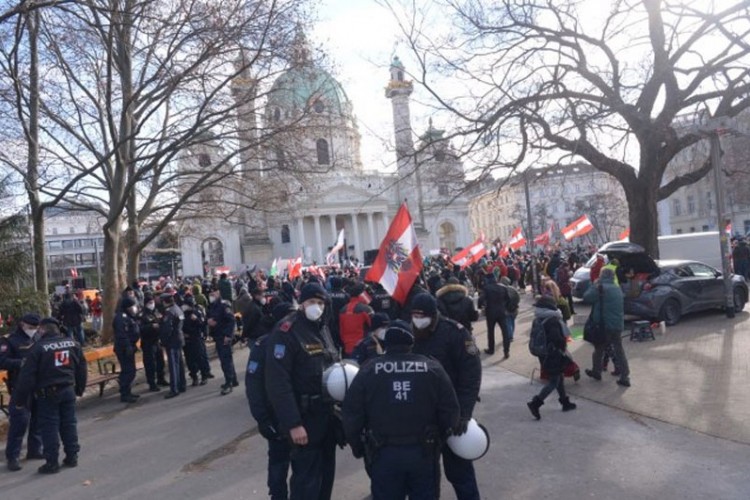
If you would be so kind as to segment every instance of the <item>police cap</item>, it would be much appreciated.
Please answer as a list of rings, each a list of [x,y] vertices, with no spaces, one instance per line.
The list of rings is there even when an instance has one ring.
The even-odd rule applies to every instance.
[[[414,338],[410,324],[401,320],[396,320],[389,325],[386,331],[384,340],[387,348],[395,346],[410,346],[414,344]]]
[[[302,287],[300,295],[299,302],[302,303],[309,299],[316,298],[325,301],[328,297],[326,290],[318,283],[311,282]]]
[[[41,319],[39,315],[34,313],[27,313],[21,318],[21,322],[33,326],[38,326],[40,323]]]
[[[421,293],[416,295],[412,301],[411,308],[411,312],[419,312],[427,316],[435,316],[437,313],[437,303],[435,298],[430,293]]]

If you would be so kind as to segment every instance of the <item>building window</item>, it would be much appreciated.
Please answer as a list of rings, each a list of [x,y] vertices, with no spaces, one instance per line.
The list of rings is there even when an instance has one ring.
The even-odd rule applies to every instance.
[[[330,157],[328,143],[325,139],[319,139],[316,141],[317,161],[318,165],[326,165],[330,164]]]
[[[324,112],[325,111],[325,107],[324,103],[320,100],[316,100],[313,105],[313,110],[317,113],[319,114]]]
[[[279,108],[275,108],[273,114],[273,118],[276,122],[280,121],[281,117],[281,112]]]
[[[695,212],[695,200],[693,195],[688,195],[687,198],[687,208],[688,214],[694,214]]]
[[[708,210],[712,210],[713,208],[713,204],[712,193],[713,192],[709,191],[707,192],[706,193],[706,205]]]
[[[70,227],[69,230],[69,234],[73,234],[75,233],[75,229],[74,227]]]
[[[675,199],[674,201],[673,199],[673,215],[676,216],[680,216],[682,215],[681,204],[679,199]]]
[[[677,229],[676,232],[676,234],[682,234],[683,232],[683,230],[681,229]]]
[[[449,190],[448,185],[442,184],[440,185],[438,185],[438,194],[442,196],[446,196],[449,195]]]
[[[690,227],[690,233],[694,233],[695,231],[695,227]]]
[[[703,225],[702,227],[702,231],[707,232],[705,231],[709,231],[709,226],[707,225]]]
[[[404,79],[404,74],[402,70],[398,70],[397,73],[397,80],[399,81],[403,81]]]
[[[209,154],[207,153],[200,153],[198,156],[198,162],[200,167],[205,168],[211,165],[211,159]]]
[[[436,151],[434,156],[436,161],[441,162],[445,161],[445,152],[441,149]]]
[[[290,243],[290,230],[289,225],[285,224],[283,224],[281,230],[281,243]]]

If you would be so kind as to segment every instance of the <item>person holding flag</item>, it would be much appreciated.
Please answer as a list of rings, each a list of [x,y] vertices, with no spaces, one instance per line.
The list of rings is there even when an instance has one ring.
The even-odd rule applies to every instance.
[[[338,235],[337,242],[326,255],[326,264],[329,266],[334,266],[338,261],[338,255],[340,251],[344,248],[345,244],[344,229],[341,229]]]

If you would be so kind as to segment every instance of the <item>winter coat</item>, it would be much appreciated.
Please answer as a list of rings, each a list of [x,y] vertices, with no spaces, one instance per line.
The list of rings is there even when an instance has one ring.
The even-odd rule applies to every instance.
[[[584,301],[592,304],[592,308],[593,320],[598,324],[601,318],[599,300],[598,285],[603,286],[603,312],[605,331],[622,331],[624,328],[624,300],[622,291],[619,286],[615,284],[612,277],[601,276],[596,284],[591,285],[584,295]]]
[[[561,373],[564,369],[567,363],[567,359],[564,353],[567,347],[567,343],[564,331],[562,319],[562,315],[559,310],[541,306],[535,304],[534,311],[534,320],[539,319],[543,321],[546,340],[548,345],[547,356],[540,359],[543,369],[551,376],[555,376]]]
[[[465,286],[458,284],[448,284],[439,289],[436,294],[439,311],[444,315],[460,323],[471,332],[472,328],[472,322],[478,320],[478,313],[474,307],[473,300],[468,297],[468,291]]]

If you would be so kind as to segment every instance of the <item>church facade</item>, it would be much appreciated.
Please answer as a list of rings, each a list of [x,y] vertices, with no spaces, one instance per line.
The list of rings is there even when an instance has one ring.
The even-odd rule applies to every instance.
[[[360,154],[360,138],[352,106],[342,86],[326,71],[313,65],[305,51],[300,51],[292,67],[278,77],[265,100],[263,111],[257,114],[265,127],[279,128],[277,147],[268,147],[263,153],[264,161],[287,166],[291,164],[305,175],[280,175],[274,185],[283,187],[283,201],[270,210],[256,211],[243,215],[249,223],[239,224],[223,219],[197,221],[180,239],[184,276],[213,273],[218,269],[238,272],[256,266],[267,269],[275,258],[290,259],[302,256],[304,264],[324,264],[327,251],[336,243],[339,231],[344,230],[346,251],[340,254],[367,264],[366,252],[377,249],[401,203],[406,201],[415,225],[423,254],[443,248],[451,250],[468,244],[474,239],[469,227],[468,197],[463,193],[465,184],[463,166],[441,131],[429,126],[426,132],[418,136],[413,133],[409,107],[413,84],[406,79],[403,65],[397,57],[393,59],[384,97],[390,100],[393,111],[396,173],[363,168]]]

